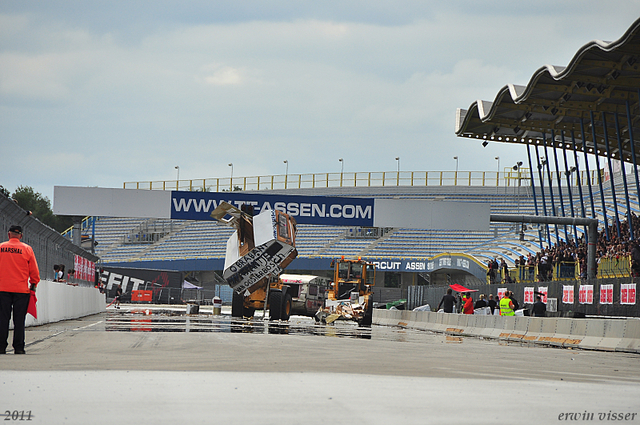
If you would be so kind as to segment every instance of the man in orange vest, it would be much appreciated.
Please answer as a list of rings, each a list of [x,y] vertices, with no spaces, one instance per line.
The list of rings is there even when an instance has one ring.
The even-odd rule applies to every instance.
[[[21,226],[13,225],[8,230],[9,241],[0,244],[0,354],[5,354],[8,343],[9,323],[13,311],[14,330],[13,335],[13,346],[15,354],[25,354],[25,320],[30,298],[30,290],[34,290],[40,280],[39,271],[35,256],[31,247],[21,241],[23,235]]]

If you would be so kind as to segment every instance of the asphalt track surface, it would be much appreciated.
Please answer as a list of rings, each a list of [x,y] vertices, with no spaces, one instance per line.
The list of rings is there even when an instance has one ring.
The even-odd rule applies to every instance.
[[[27,329],[27,355],[0,355],[0,410],[2,423],[83,424],[145,424],[201,423],[212,424],[515,424],[640,422],[640,356],[634,354],[552,348],[467,337],[453,337],[422,331],[390,327],[359,328],[352,322],[338,322],[334,325],[315,324],[312,319],[296,316],[288,323],[267,323],[260,318],[233,321],[228,314],[213,316],[204,308],[200,315],[186,316],[180,312],[146,307],[127,306],[92,316]]]

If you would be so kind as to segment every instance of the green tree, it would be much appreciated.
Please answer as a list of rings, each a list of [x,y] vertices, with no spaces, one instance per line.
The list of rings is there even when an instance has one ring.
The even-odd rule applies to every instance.
[[[71,218],[66,216],[57,216],[53,214],[50,201],[47,197],[35,191],[32,187],[26,186],[19,186],[13,193],[12,198],[16,200],[19,206],[24,209],[32,212],[34,217],[38,218],[41,222],[51,227],[59,232],[63,231],[70,227],[73,223]]]

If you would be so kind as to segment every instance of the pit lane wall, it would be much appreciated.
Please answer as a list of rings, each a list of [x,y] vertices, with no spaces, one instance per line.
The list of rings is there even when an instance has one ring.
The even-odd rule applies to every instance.
[[[86,286],[74,286],[61,283],[44,280],[38,284],[36,293],[37,301],[36,305],[38,318],[34,319],[30,314],[27,314],[26,325],[27,327],[39,325],[87,316],[105,311],[106,307],[105,295],[100,293],[97,288]],[[12,329],[13,324],[9,325]]]
[[[404,327],[437,332],[457,336],[470,336],[561,347],[569,347],[596,350],[640,353],[640,319],[636,318],[611,319],[607,318],[549,318],[521,316],[495,316],[452,314],[422,311],[392,310],[374,309],[373,314],[373,324]]]

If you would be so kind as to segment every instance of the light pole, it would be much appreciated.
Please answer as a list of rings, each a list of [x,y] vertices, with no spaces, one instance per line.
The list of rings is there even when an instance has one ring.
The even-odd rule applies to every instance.
[[[340,183],[340,187],[342,187],[343,180],[344,164],[343,158],[339,158],[339,162],[341,162],[341,168]]]
[[[400,157],[398,156],[399,157],[395,157],[395,159],[397,162],[397,186],[399,186],[400,168]]]
[[[179,188],[179,177],[180,167],[178,166],[173,167],[177,170],[177,174],[176,189],[177,191]]]
[[[287,189],[288,173],[288,160],[285,160],[282,162],[286,164],[285,179],[285,189]]]
[[[230,191],[233,191],[233,183],[232,185],[233,177],[233,163],[229,163],[228,166],[231,167],[230,182]]]
[[[458,167],[458,163],[459,159],[458,156],[454,156],[453,158],[456,162],[456,165],[454,179],[454,186],[457,186]]]
[[[521,168],[523,164],[523,162],[522,161],[518,161],[512,168],[513,170],[517,171],[518,186],[517,189],[517,209],[519,215],[520,196],[521,176]],[[516,189],[514,185],[514,187],[514,192]]]
[[[500,157],[498,156],[497,155],[494,159],[497,161],[497,165],[496,184],[496,194],[498,193],[499,183],[500,162]]]

